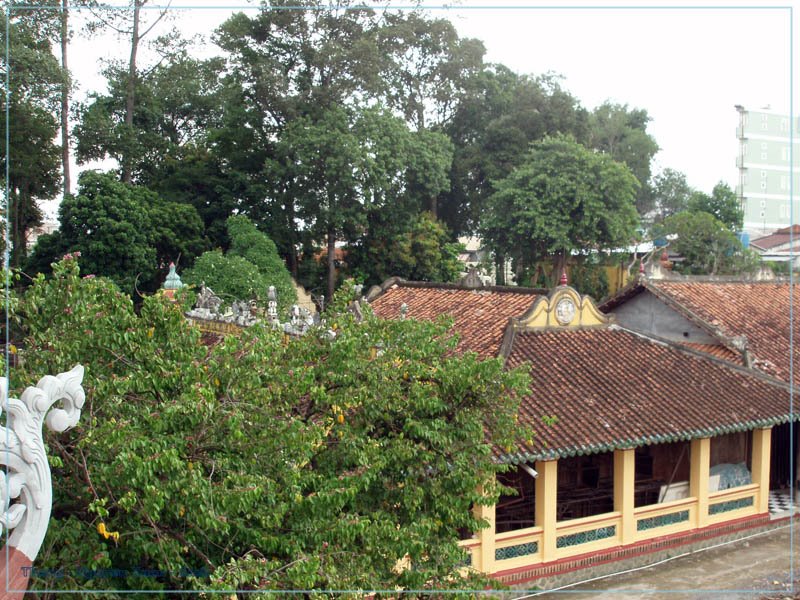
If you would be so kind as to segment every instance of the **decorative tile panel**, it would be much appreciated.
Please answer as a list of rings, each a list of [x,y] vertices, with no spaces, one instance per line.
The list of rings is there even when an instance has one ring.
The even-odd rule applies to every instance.
[[[557,537],[556,547],[561,548],[573,546],[609,538],[616,536],[616,525],[595,529]]]
[[[637,522],[637,531],[643,531],[674,524],[689,521],[689,510],[679,512],[639,519]]]
[[[521,544],[495,549],[495,560],[501,560],[519,557],[538,553],[538,542],[531,542],[527,543]]]
[[[749,497],[739,499],[710,505],[708,511],[710,516],[739,509],[753,506],[754,498],[751,496]]]

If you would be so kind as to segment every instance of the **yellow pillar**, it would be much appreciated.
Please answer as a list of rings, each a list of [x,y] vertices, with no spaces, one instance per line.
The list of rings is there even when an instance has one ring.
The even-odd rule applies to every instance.
[[[756,507],[758,513],[766,513],[769,509],[768,503],[769,495],[770,468],[771,450],[771,428],[754,430],[752,434],[752,455],[751,459],[752,471],[752,482],[759,485],[759,490]]]
[[[695,527],[704,527],[707,523],[708,519],[710,463],[710,438],[692,439],[691,445],[690,488],[690,496],[697,498],[697,512],[695,522]]]
[[[614,511],[621,513],[621,544],[633,543],[636,531],[634,509],[635,458],[635,449],[630,449],[614,450],[614,471],[613,475],[614,493]]]
[[[477,505],[473,508],[476,519],[486,520],[490,525],[478,531],[478,538],[480,542],[480,559],[479,564],[472,565],[477,569],[483,573],[490,574],[494,571],[495,555],[496,508],[496,505],[487,506],[481,505]]]
[[[557,460],[537,461],[535,467],[538,474],[535,484],[535,525],[542,528],[542,546],[540,550],[543,563],[555,559],[556,552],[557,494],[558,475],[557,470]]]

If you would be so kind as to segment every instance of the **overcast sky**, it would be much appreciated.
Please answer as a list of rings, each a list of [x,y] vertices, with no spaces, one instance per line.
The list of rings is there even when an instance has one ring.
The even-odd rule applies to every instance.
[[[648,128],[662,149],[655,158],[654,173],[667,167],[685,172],[691,185],[708,192],[719,179],[735,185],[737,103],[754,110],[767,106],[788,115],[790,102],[790,6],[768,8],[734,2],[704,2],[705,9],[669,0],[658,2],[585,2],[568,5],[559,2],[464,0],[448,3],[424,0],[432,16],[450,18],[462,37],[480,38],[487,48],[486,61],[503,63],[517,72],[536,75],[552,71],[563,76],[562,86],[578,98],[584,107],[591,109],[606,100],[646,109],[652,120]],[[175,22],[186,34],[209,33],[234,10],[255,11],[258,4],[240,0],[173,0]],[[79,38],[72,45],[71,63],[83,94],[92,86],[103,84],[97,75],[100,57],[109,53],[124,56],[125,44]],[[412,2],[391,1],[393,7],[408,7]]]

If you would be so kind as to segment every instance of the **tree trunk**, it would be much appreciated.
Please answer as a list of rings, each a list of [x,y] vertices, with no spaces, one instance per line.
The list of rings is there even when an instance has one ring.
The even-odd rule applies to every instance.
[[[292,276],[297,281],[298,271],[297,252],[295,247],[297,236],[295,221],[295,207],[293,199],[289,199],[287,205],[289,236],[289,269]]]
[[[62,84],[61,97],[61,127],[62,149],[63,189],[63,196],[65,199],[70,192],[71,185],[69,160],[70,158],[69,137],[69,77],[67,53],[68,49],[68,37],[69,33],[68,24],[68,4],[69,0],[62,0],[61,25],[61,59],[63,75],[65,79]]]
[[[506,285],[505,276],[505,254],[495,253],[495,270],[496,274],[495,277],[497,285]]]
[[[562,250],[556,253],[553,258],[553,271],[551,275],[550,287],[556,287],[559,283],[562,273],[565,269],[566,263],[566,252]]]
[[[438,196],[432,196],[429,200],[429,205],[428,209],[431,214],[434,218],[434,219],[438,219]]]
[[[26,190],[24,189],[28,186],[15,187],[11,192],[12,196],[12,205],[11,215],[12,223],[11,242],[12,248],[11,255],[10,266],[16,268],[21,268],[25,259],[27,254],[26,237],[26,226],[27,218],[26,202],[30,200]]]
[[[138,44],[140,40],[139,35],[140,10],[143,3],[142,0],[134,0],[134,9],[131,40],[131,49],[129,63],[129,74],[127,87],[125,120],[127,136],[133,136],[133,120],[135,104],[136,62],[137,58]],[[130,151],[129,146],[123,149],[122,168],[122,181],[126,183],[131,183],[132,177],[132,169]],[[131,140],[129,139],[126,146],[130,144]]]
[[[335,255],[335,245],[336,237],[334,228],[329,228],[327,236],[328,237],[327,241],[328,245],[327,251],[328,273],[327,289],[328,297],[328,303],[330,303],[334,294],[336,278]]]

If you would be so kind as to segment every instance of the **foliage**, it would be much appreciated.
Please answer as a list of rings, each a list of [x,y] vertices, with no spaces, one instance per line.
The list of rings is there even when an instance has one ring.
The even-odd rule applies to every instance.
[[[637,192],[637,209],[642,217],[652,209],[652,196],[648,186],[651,174],[650,164],[659,147],[653,137],[646,132],[646,127],[650,119],[645,109],[628,109],[627,105],[622,105],[605,102],[594,110],[590,117],[588,146],[605,152],[615,161],[625,164],[636,177],[640,185]]]
[[[684,211],[668,218],[663,225],[663,232],[677,236],[670,244],[673,249],[685,259],[675,269],[688,274],[706,274],[710,275],[735,274],[755,271],[759,265],[759,258],[756,252],[743,248],[737,236],[722,222],[709,213]]]
[[[77,196],[68,196],[61,204],[59,210],[60,230],[49,236],[44,236],[35,247],[26,268],[32,273],[49,272],[48,265],[65,252],[79,252],[82,267],[90,273],[111,278],[126,292],[133,292],[135,280],[139,279],[138,289],[152,291],[158,287],[158,267],[181,258],[190,261],[203,249],[202,224],[195,210],[190,206],[166,202],[147,189],[119,182],[113,174],[86,171],[79,177],[79,192]]]
[[[262,278],[270,285],[275,287],[278,295],[288,305],[296,302],[297,296],[291,277],[283,261],[278,255],[276,246],[268,236],[258,230],[250,220],[243,216],[232,216],[227,219],[227,229],[230,242],[229,255],[240,256],[256,266]]]
[[[494,253],[513,257],[518,275],[527,273],[541,260],[547,257],[554,258],[554,272],[559,273],[567,255],[574,251],[601,251],[627,245],[634,236],[638,220],[635,204],[636,179],[627,167],[612,160],[607,154],[594,153],[567,136],[556,136],[533,144],[524,162],[507,177],[495,183],[498,191],[490,198],[489,211],[482,226],[484,239]]]
[[[528,377],[519,371],[505,371],[500,360],[478,361],[474,355],[453,356],[455,341],[445,323],[367,319],[357,324],[349,313],[331,313],[327,324],[337,333],[333,337],[320,330],[294,340],[258,325],[207,349],[176,306],[157,295],[146,298],[138,316],[130,300],[103,278],[81,278],[75,258],[56,263],[53,278],[38,277],[22,298],[17,316],[24,329],[25,364],[11,374],[16,391],[40,377],[84,363],[87,403],[78,426],[67,434],[49,436],[55,495],[53,518],[37,566],[60,570],[62,576],[33,580],[31,589],[190,589],[203,587],[282,590],[313,589],[403,589],[473,588],[481,582],[459,579],[458,528],[481,528],[469,509],[473,503],[492,503],[499,493],[493,485],[482,497],[476,489],[503,468],[494,461],[492,445],[507,446],[525,434],[513,420]],[[405,556],[414,567],[400,572],[394,567]]]
[[[277,144],[275,157],[267,161],[267,169],[273,181],[280,182],[278,195],[306,225],[306,234],[310,240],[325,240],[327,245],[328,267],[327,296],[332,297],[335,279],[334,249],[338,239],[354,243],[361,240],[368,247],[373,240],[383,240],[396,233],[403,222],[412,220],[428,199],[436,197],[447,185],[447,171],[452,155],[451,145],[443,135],[432,132],[411,132],[403,121],[379,107],[361,110],[349,110],[339,107],[325,111],[319,118],[301,117],[289,123]]]
[[[741,230],[743,223],[743,211],[734,191],[725,182],[719,182],[714,187],[710,196],[701,192],[694,192],[689,199],[687,210],[697,212],[706,212],[725,224],[728,229],[734,232]]]
[[[460,244],[450,242],[445,228],[429,213],[423,213],[406,224],[406,228],[391,236],[375,239],[372,244],[364,248],[357,248],[348,259],[359,278],[367,285],[379,284],[392,276],[398,276],[409,280],[426,281],[452,282],[461,274],[462,266],[458,259],[458,253],[464,247]]]
[[[0,44],[4,47],[8,44],[8,56],[12,87],[7,108],[3,96],[0,114],[0,129],[8,134],[8,149],[5,135],[0,137],[0,172],[4,181],[8,169],[9,204],[6,216],[10,220],[11,264],[18,267],[24,263],[27,253],[27,231],[41,223],[42,214],[35,200],[55,197],[59,189],[60,148],[54,143],[58,130],[57,109],[64,78],[57,60],[53,54],[50,41],[52,22],[47,16],[48,11],[32,11],[20,10],[4,14],[0,23]]]
[[[494,182],[507,177],[524,158],[531,143],[558,133],[573,134],[579,141],[587,136],[588,115],[575,98],[560,86],[559,78],[552,74],[536,77],[517,74],[502,65],[486,65],[482,70],[467,79],[463,95],[452,117],[443,128],[453,142],[455,149],[453,162],[450,174],[451,182],[439,197],[439,216],[448,228],[457,235],[476,231],[482,219],[489,196],[495,191]]]
[[[602,264],[597,264],[586,261],[582,263],[574,266],[570,269],[570,285],[576,289],[579,293],[589,295],[597,301],[600,301],[608,296],[609,288],[608,276]]]
[[[204,283],[225,301],[257,299],[262,306],[266,306],[269,286],[275,286],[280,310],[285,311],[298,300],[291,278],[272,241],[264,234],[260,232],[250,220],[243,216],[232,216],[227,220],[228,236],[231,241],[230,250],[225,254],[219,249],[203,253],[195,262],[192,268],[184,272],[182,279],[187,284],[199,285]]]
[[[185,50],[174,53],[170,60],[137,77],[135,85],[135,103],[132,127],[125,123],[129,76],[128,65],[112,64],[105,71],[109,89],[105,94],[93,93],[89,103],[80,107],[80,121],[75,130],[77,141],[76,156],[80,163],[111,158],[127,165],[134,180],[140,183],[157,184],[168,161],[179,158],[182,146],[202,140],[206,131],[215,125],[219,107],[219,77],[222,66],[220,58],[203,61],[191,58]]]
[[[184,272],[181,277],[185,284],[197,286],[204,285],[208,286],[227,304],[234,300],[266,299],[266,291],[270,285],[260,272],[257,266],[242,257],[224,253],[218,249],[203,253],[197,260],[192,267]]]
[[[689,185],[684,174],[673,169],[667,168],[653,178],[651,186],[653,202],[653,207],[655,212],[653,222],[660,223],[671,216],[687,209],[691,195],[694,191]]]

